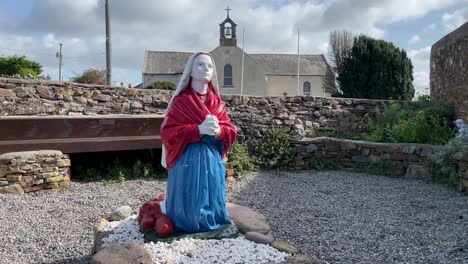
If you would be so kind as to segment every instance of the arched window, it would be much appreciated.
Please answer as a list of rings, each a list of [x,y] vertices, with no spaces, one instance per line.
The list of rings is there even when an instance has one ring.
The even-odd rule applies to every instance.
[[[232,38],[232,27],[231,23],[227,22],[224,25],[224,34],[225,38],[229,39]]]
[[[307,82],[304,82],[303,87],[303,95],[306,96],[310,96],[311,88],[310,82],[309,81],[305,81]]]
[[[232,78],[233,80],[232,73],[232,66],[230,64],[226,64],[224,67],[224,86],[231,86],[233,85]]]

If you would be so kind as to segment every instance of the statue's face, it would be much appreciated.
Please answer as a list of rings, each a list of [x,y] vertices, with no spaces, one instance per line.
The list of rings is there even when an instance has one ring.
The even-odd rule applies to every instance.
[[[195,80],[200,81],[207,82],[211,81],[213,74],[213,63],[210,56],[205,54],[202,54],[197,56],[194,60],[193,67],[192,65],[191,77]]]

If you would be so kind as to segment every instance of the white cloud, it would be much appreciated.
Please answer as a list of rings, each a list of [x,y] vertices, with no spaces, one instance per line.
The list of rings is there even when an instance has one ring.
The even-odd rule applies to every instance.
[[[385,37],[384,25],[399,21],[416,19],[433,11],[453,6],[463,0],[342,0],[320,1],[269,1],[237,0],[234,5],[231,1],[200,0],[196,1],[184,0],[141,0],[137,1],[111,0],[112,59],[114,71],[113,81],[136,84],[141,80],[141,66],[143,62],[144,50],[183,51],[212,50],[219,44],[219,31],[218,24],[226,17],[225,6],[231,3],[231,17],[238,25],[238,46],[242,43],[242,29],[245,28],[245,48],[248,53],[297,53],[297,26],[301,27],[301,53],[317,54],[327,52],[329,31],[346,29],[355,33],[362,33],[379,38]],[[70,1],[56,0],[35,1],[30,16],[7,27],[5,22],[0,19],[0,45],[28,51],[27,55],[39,60],[51,74],[56,79],[57,60],[54,55],[58,49],[58,42],[63,42],[64,70],[69,76],[80,72],[87,67],[105,67],[105,46],[104,1],[98,0]]]
[[[430,30],[431,31],[436,29],[437,27],[438,26],[434,23],[431,24],[427,26],[427,30]]]
[[[419,35],[415,34],[417,35],[413,35],[409,40],[408,43],[410,44],[414,44],[420,42],[421,38],[420,39]]]
[[[444,25],[447,29],[452,30],[457,28],[468,21],[468,8],[463,8],[457,10],[452,13],[444,13],[442,17],[442,20]]]
[[[413,84],[416,91],[420,93],[426,90],[429,86],[429,67],[431,47],[427,46],[420,49],[414,49],[407,52],[408,57],[411,59],[413,66],[413,78],[414,76]]]

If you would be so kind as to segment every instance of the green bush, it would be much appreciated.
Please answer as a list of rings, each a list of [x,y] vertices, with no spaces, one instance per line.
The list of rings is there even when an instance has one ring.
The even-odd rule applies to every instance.
[[[245,172],[254,171],[255,169],[255,165],[253,161],[248,152],[248,148],[244,145],[238,143],[234,143],[229,150],[227,154],[228,160],[229,163],[232,164],[236,172],[242,173]]]
[[[29,60],[24,56],[16,56],[6,57],[0,56],[0,74],[10,76],[18,74],[23,77],[27,77],[29,74],[35,77],[42,73],[42,66],[37,62]]]
[[[326,158],[325,154],[323,152],[317,152],[315,156],[314,157],[312,164],[310,164],[310,167],[319,170],[333,170],[338,168],[338,165],[335,160]]]
[[[445,144],[454,136],[455,132],[452,123],[454,110],[448,103],[428,100],[424,98],[420,101],[414,102],[410,104],[394,104],[382,114],[373,119],[369,119],[364,132],[357,137],[364,140],[382,142],[400,142],[415,143],[438,144]]]
[[[448,144],[443,146],[439,146],[437,150],[426,160],[426,165],[429,169],[431,171],[432,177],[435,182],[444,183],[452,186],[456,186],[459,180],[458,169],[458,165],[456,159],[468,154],[468,136],[453,138]]]
[[[280,168],[293,168],[295,164],[296,154],[295,148],[291,143],[292,139],[289,133],[289,130],[285,128],[278,128],[274,127],[265,131],[263,137],[259,140],[254,140],[249,142],[249,148],[254,158],[256,164],[261,168],[267,169]]]
[[[152,85],[147,87],[147,89],[157,89],[166,90],[170,90],[174,91],[176,88],[175,84],[171,82],[167,81],[157,81],[152,84]]]
[[[321,130],[307,129],[305,132],[305,136],[308,137],[337,137],[337,132],[334,130]]]
[[[415,91],[413,85],[413,66],[405,51],[397,47],[392,43],[361,35],[355,38],[349,55],[343,62],[337,79],[340,84],[340,88],[343,92],[343,97],[378,99],[385,99],[392,97],[396,99],[409,100],[413,98]]]
[[[334,137],[347,139],[359,139],[359,134],[361,134],[364,130],[364,125],[363,118],[356,115],[357,114],[350,113],[346,115],[340,115],[337,117],[337,121],[336,134]]]

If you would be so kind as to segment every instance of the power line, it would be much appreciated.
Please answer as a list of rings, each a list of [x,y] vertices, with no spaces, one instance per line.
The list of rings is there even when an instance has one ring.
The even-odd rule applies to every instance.
[[[56,57],[56,55],[51,53],[36,52],[24,50],[14,49],[2,47],[0,47],[0,50],[8,50],[12,51],[21,52],[25,54],[30,54],[38,56],[52,56]],[[75,58],[73,59],[80,58],[86,58],[93,57],[99,55],[105,55],[105,53],[103,50],[102,52],[89,54],[88,55],[72,56],[67,56],[67,58]]]

